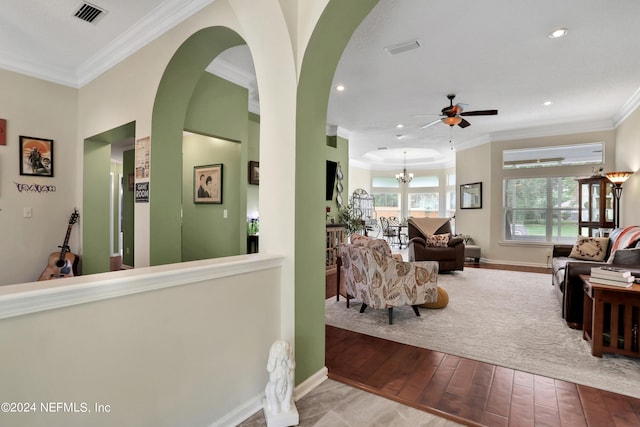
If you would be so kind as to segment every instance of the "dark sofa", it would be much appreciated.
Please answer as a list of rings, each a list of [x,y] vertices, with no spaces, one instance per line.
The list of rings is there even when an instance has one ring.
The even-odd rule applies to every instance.
[[[556,293],[562,308],[562,316],[570,327],[577,329],[582,329],[583,317],[583,301],[584,297],[583,284],[578,275],[589,275],[592,267],[597,267],[605,265],[610,265],[624,268],[630,270],[636,276],[640,276],[640,240],[632,242],[625,248],[619,249],[615,252],[612,264],[606,264],[614,243],[624,229],[618,228],[610,233],[606,256],[603,262],[582,260],[569,257],[574,245],[562,244],[554,244],[552,255],[552,283],[556,290]]]
[[[439,265],[439,272],[445,272],[457,270],[462,271],[464,267],[465,254],[464,256],[465,247],[463,238],[451,236],[447,247],[432,247],[427,245],[425,238],[425,233],[415,224],[421,221],[428,221],[429,218],[412,219],[408,220],[409,254],[409,261],[438,261]],[[444,223],[431,234],[442,234],[447,233],[451,234],[451,225],[448,219]]]

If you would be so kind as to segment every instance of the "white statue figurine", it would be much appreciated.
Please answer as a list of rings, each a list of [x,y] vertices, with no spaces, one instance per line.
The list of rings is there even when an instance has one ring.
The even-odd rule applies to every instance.
[[[264,404],[264,410],[268,426],[289,426],[298,424],[298,414],[293,401],[294,377],[295,364],[290,344],[286,341],[282,340],[278,340],[273,343],[270,349],[267,367],[269,374],[269,380],[266,386],[265,391],[266,396]]]

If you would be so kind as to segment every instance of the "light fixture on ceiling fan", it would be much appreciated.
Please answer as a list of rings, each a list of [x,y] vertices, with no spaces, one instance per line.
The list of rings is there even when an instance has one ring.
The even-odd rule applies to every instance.
[[[480,110],[464,112],[464,104],[459,104],[453,105],[453,100],[456,95],[454,94],[448,94],[447,97],[450,101],[450,105],[442,109],[440,114],[422,114],[414,115],[414,117],[419,117],[431,115],[437,115],[441,118],[425,124],[420,127],[420,129],[424,129],[439,123],[444,123],[444,124],[452,127],[457,125],[463,129],[471,125],[463,116],[471,116],[494,115],[498,115],[498,110]]]

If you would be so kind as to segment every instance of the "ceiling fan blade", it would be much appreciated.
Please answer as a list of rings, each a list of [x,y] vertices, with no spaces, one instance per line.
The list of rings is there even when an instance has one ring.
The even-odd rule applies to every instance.
[[[496,115],[498,114],[498,110],[476,110],[478,111],[474,111],[464,112],[459,115],[463,116],[475,116],[492,115]]]
[[[463,119],[461,119],[461,122],[457,125],[462,128],[466,128],[466,127],[470,126],[470,124],[467,120]]]
[[[427,123],[424,125],[420,127],[420,129],[424,129],[439,123],[441,122],[441,119],[437,119],[437,120]]]

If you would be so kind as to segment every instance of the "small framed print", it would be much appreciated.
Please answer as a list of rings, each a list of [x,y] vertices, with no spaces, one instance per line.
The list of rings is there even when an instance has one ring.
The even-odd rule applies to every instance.
[[[194,166],[194,203],[198,204],[199,203],[222,204],[223,164],[216,164],[212,165]]]
[[[466,184],[460,185],[460,209],[482,209],[482,185],[481,181],[476,183]]]
[[[24,175],[50,177],[54,177],[54,163],[53,148],[54,140],[24,136],[20,136],[19,148],[20,160],[20,175]]]
[[[248,176],[248,180],[249,184],[255,185],[259,185],[259,162],[255,161],[249,161]]]

